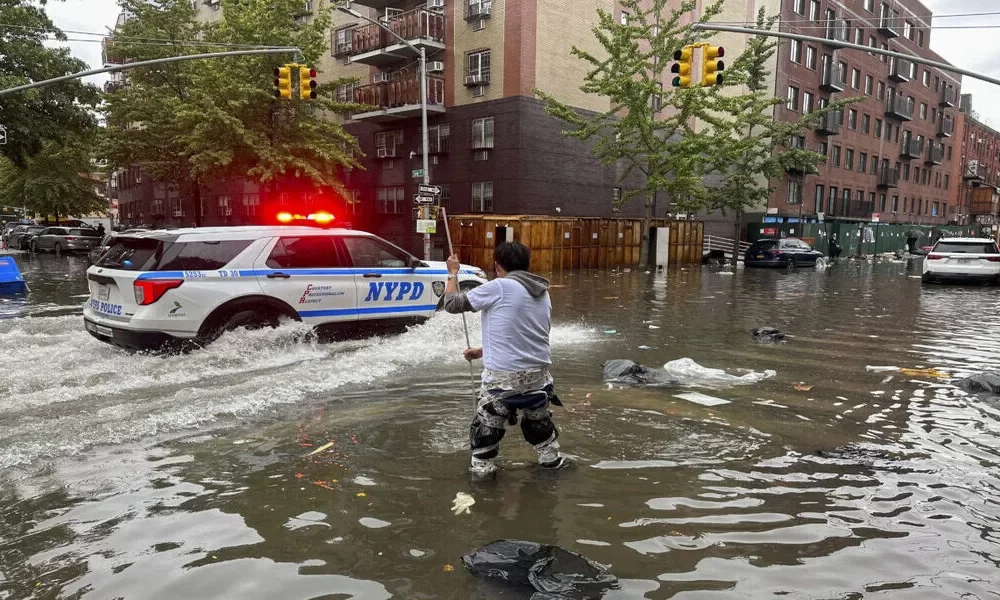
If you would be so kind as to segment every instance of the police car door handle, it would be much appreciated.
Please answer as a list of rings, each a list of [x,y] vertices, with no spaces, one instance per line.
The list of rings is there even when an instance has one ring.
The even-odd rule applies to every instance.
[[[380,273],[374,272],[370,272],[368,273],[364,273],[363,276],[365,278],[379,278],[383,275]]]
[[[268,278],[277,278],[286,279],[290,278],[290,275],[280,272],[271,272],[273,273],[269,273],[265,276]]]

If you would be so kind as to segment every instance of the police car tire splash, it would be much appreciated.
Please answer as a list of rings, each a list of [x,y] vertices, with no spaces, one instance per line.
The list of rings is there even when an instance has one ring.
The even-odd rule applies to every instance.
[[[440,212],[444,223],[449,252],[449,256],[454,253],[453,248],[449,225],[445,208],[441,207]],[[471,360],[468,361],[470,371],[470,375],[472,386],[474,407],[478,405],[478,388],[474,368]],[[467,350],[471,348],[471,344],[465,312],[462,313],[463,328],[465,336],[466,346]]]

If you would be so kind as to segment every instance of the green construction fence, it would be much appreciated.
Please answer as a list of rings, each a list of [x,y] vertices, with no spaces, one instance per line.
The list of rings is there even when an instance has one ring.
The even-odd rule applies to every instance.
[[[917,236],[917,248],[930,245],[939,237],[960,236],[980,237],[980,233],[977,226],[939,226],[904,224],[866,223],[853,223],[832,221],[823,223],[751,223],[747,225],[747,241],[752,242],[762,238],[783,237],[795,237],[803,239],[825,254],[829,254],[828,240],[836,233],[842,249],[842,256],[852,256],[858,254],[858,245],[861,240],[861,254],[866,255],[906,249],[908,236]]]

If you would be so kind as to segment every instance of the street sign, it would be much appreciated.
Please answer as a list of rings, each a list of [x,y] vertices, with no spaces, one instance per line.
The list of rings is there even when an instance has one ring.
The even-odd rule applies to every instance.
[[[436,220],[422,220],[417,220],[416,229],[416,233],[436,234]]]
[[[423,169],[415,169],[411,171],[412,177],[413,178],[420,178],[424,176],[424,172]]]
[[[415,195],[414,198],[414,202],[418,204],[432,204],[435,202],[435,198],[433,196]]]
[[[435,185],[421,184],[418,187],[418,193],[422,196],[436,196],[441,194],[441,188]]]
[[[817,220],[819,223],[823,223],[825,219],[825,213],[821,212],[817,212]]]
[[[769,215],[774,215],[778,214],[778,208],[776,207],[771,207],[773,208],[768,208],[766,212]]]
[[[6,126],[0,125],[0,145],[4,145],[7,144],[7,131],[5,127]]]
[[[873,213],[871,217],[871,222],[874,223],[879,223],[880,221],[880,213]]]

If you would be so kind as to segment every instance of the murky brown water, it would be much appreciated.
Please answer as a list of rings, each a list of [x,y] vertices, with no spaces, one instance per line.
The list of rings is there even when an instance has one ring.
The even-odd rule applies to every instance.
[[[446,315],[397,338],[325,345],[298,342],[295,328],[230,335],[205,351],[170,357],[126,355],[92,340],[80,327],[83,261],[44,257],[21,261],[34,294],[28,304],[5,303],[0,336],[0,598],[500,598],[463,571],[459,556],[497,538],[517,538],[557,544],[609,565],[623,585],[607,598],[789,597],[794,598],[987,598],[1000,589],[1000,452],[1000,401],[966,396],[943,379],[866,370],[866,366],[935,367],[956,376],[1000,367],[996,288],[920,287],[919,264],[839,265],[829,271],[676,272],[665,278],[640,273],[567,275],[555,278],[554,369],[565,408],[555,410],[565,449],[577,456],[576,469],[539,473],[516,429],[503,441],[501,476],[493,483],[471,484],[466,474],[466,437],[472,402],[460,318]],[[654,366],[683,356],[710,367],[777,371],[777,377],[751,387],[697,390],[732,402],[709,408],[674,397],[680,389],[610,390],[601,380],[601,361],[626,357]],[[784,345],[758,345],[745,332],[759,325],[774,325],[794,336]],[[471,515],[454,516],[448,509],[459,490],[476,498]],[[328,452],[306,456],[328,440],[337,442]],[[852,443],[847,454],[819,454]]]

